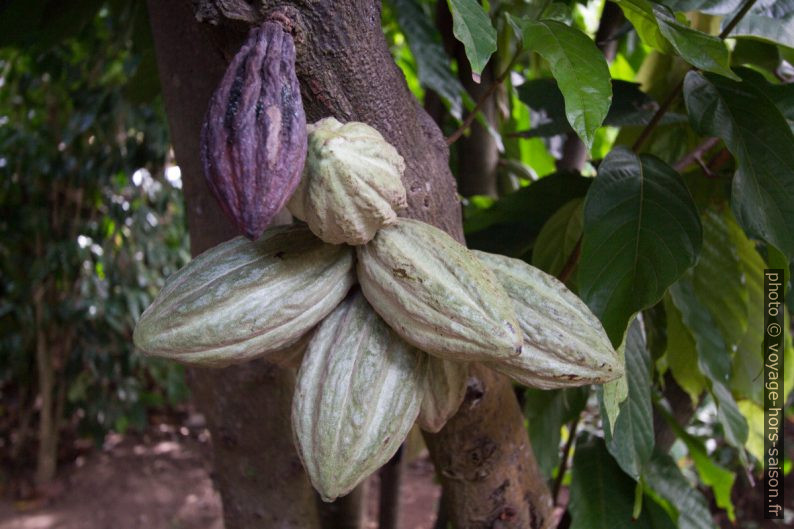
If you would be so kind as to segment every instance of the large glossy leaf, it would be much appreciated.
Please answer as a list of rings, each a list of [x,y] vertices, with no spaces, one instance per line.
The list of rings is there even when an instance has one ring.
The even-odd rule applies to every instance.
[[[738,83],[715,75],[691,72],[686,75],[684,86],[685,101],[693,127],[702,134],[720,137],[737,160],[738,168],[733,180],[731,202],[736,218],[749,235],[764,239],[784,252],[790,260],[794,260],[794,136],[788,124],[772,101],[748,82]]]
[[[729,231],[728,218],[729,212],[719,212],[709,208],[702,217],[703,231],[703,244],[699,261],[693,271],[693,282],[696,296],[711,313],[729,349],[733,349],[748,328],[748,293],[742,278],[743,272],[740,265],[736,247]]]
[[[736,71],[743,81],[753,85],[759,91],[773,102],[780,112],[790,123],[794,123],[794,84],[789,83],[777,84],[770,83],[757,71],[747,68],[737,68]]]
[[[700,69],[716,73],[735,79],[739,78],[729,69],[730,55],[724,42],[720,39],[694,29],[678,21],[669,9],[655,3],[653,10],[661,32],[680,56],[686,61]]]
[[[714,15],[726,15],[733,12],[740,7],[745,0],[663,0],[661,3],[668,6],[675,11],[698,11]]]
[[[639,519],[633,519],[633,512],[636,483],[623,472],[607,451],[603,440],[595,436],[583,435],[577,439],[572,470],[573,474],[570,489],[570,497],[571,529],[672,529],[675,525],[658,505],[648,497],[644,497],[644,507]]]
[[[651,374],[650,355],[647,349],[645,334],[639,319],[635,319],[628,330],[625,351],[625,374],[628,385],[628,398],[620,404],[620,411],[613,429],[604,428],[608,451],[613,455],[623,471],[636,480],[639,479],[643,467],[652,455],[654,444],[653,412],[651,402]]]
[[[646,485],[657,494],[669,502],[678,512],[677,525],[678,529],[713,529],[715,525],[710,514],[706,500],[700,492],[692,487],[669,455],[656,452],[646,467],[643,475]]]
[[[476,80],[478,80],[479,76],[493,53],[497,49],[496,36],[496,31],[482,5],[476,0],[447,0],[453,19],[453,32],[455,36],[464,46],[467,57]]]
[[[417,0],[390,0],[398,23],[405,34],[407,42],[416,61],[420,82],[428,88],[434,91],[448,103],[452,116],[460,118],[462,114],[462,97],[463,87],[450,68],[450,59],[441,43],[438,31]]]
[[[601,125],[609,109],[612,95],[610,76],[605,58],[592,40],[580,31],[557,21],[551,20],[532,21],[522,20],[524,46],[537,52],[549,63],[549,67],[564,97],[566,115],[570,124],[588,147],[592,146],[596,129]]]
[[[747,37],[788,47],[794,49],[794,17],[790,16],[783,18],[774,18],[750,13],[744,16],[730,34],[731,37]]]
[[[667,288],[695,263],[701,244],[701,226],[695,206],[679,175],[658,158],[648,155],[638,156],[621,146],[610,152],[600,165],[598,174],[585,199],[585,224],[578,279],[581,297],[601,320],[613,344],[620,343],[630,318],[634,313],[658,302]]]
[[[532,265],[554,276],[558,276],[570,258],[581,236],[583,227],[583,198],[577,198],[568,202],[550,217],[537,236],[532,254]]]
[[[532,449],[541,471],[547,478],[551,477],[553,469],[560,463],[560,451],[561,427],[577,417],[586,404],[589,393],[589,387],[573,388],[553,390],[525,389],[524,402],[525,414],[529,422],[528,426]]]
[[[666,318],[666,326],[667,342],[666,353],[667,363],[676,382],[685,390],[692,400],[693,404],[697,404],[700,395],[706,387],[706,382],[698,367],[698,356],[694,339],[682,320],[681,314],[672,301],[668,293],[664,299]]]

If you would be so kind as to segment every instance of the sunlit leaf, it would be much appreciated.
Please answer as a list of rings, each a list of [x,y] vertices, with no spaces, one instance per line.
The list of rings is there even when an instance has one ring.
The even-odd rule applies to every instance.
[[[490,57],[497,48],[496,37],[496,31],[482,5],[476,0],[447,0],[453,19],[453,32],[456,38],[464,44],[465,51],[471,65],[472,72],[477,76],[481,74]]]
[[[532,21],[523,19],[522,24],[525,47],[538,53],[549,63],[549,67],[559,86],[565,100],[565,111],[569,122],[588,148],[591,147],[596,129],[601,125],[608,112],[612,95],[612,91],[607,63],[602,53],[591,39],[580,31],[557,21],[550,20]]]

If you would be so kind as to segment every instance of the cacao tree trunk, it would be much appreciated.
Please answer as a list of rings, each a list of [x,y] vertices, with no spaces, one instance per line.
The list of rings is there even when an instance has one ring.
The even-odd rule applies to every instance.
[[[199,161],[198,140],[204,110],[214,87],[249,26],[273,17],[292,30],[297,53],[297,71],[308,121],[332,115],[341,121],[365,121],[379,130],[407,161],[404,178],[409,207],[405,215],[440,227],[459,240],[463,239],[459,204],[453,179],[448,166],[448,149],[437,126],[414,99],[391,56],[381,28],[380,3],[370,0],[300,0],[258,3],[256,9],[241,0],[209,0],[160,2],[148,1],[165,101],[176,155],[182,170],[193,253],[233,235],[204,183]],[[316,527],[316,509],[310,509],[311,495],[292,446],[288,421],[292,379],[288,372],[258,362],[220,371],[193,370],[190,382],[200,409],[207,415],[214,445],[216,477],[224,502],[227,529],[262,527]],[[452,503],[451,520],[460,528],[480,527],[531,528],[548,526],[550,498],[535,464],[521,414],[508,381],[480,367],[477,397],[468,399],[449,427],[432,437],[432,454]],[[198,24],[190,11],[192,3],[205,23]],[[473,465],[463,463],[476,455],[480,459]]]

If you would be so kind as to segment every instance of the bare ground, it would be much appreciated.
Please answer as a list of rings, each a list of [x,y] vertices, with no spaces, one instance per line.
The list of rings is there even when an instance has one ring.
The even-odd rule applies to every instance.
[[[60,480],[50,489],[48,497],[22,501],[0,500],[0,529],[223,529],[220,500],[212,485],[208,460],[209,446],[207,432],[191,433],[187,428],[161,425],[158,432],[142,436],[128,437],[109,435],[103,448],[80,457],[62,469]],[[405,465],[401,489],[401,529],[432,529],[440,490],[434,482],[432,464],[423,456]],[[377,527],[377,477],[369,486],[370,496],[367,517],[367,529]]]

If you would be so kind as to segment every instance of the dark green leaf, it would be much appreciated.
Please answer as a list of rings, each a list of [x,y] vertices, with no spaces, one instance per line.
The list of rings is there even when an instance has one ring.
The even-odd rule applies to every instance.
[[[591,148],[596,129],[600,127],[609,109],[612,93],[609,73],[606,61],[602,53],[590,38],[580,31],[557,21],[549,20],[534,21],[523,20],[524,46],[537,52],[548,62],[552,73],[557,82],[565,100],[566,115],[570,124],[587,146]]]
[[[738,221],[750,235],[763,239],[779,248],[790,260],[794,260],[794,136],[787,122],[769,98],[748,82],[739,83],[713,75],[689,72],[684,81],[684,95],[692,126],[702,134],[720,137],[737,160],[738,169],[733,181],[731,202]]]
[[[614,345],[620,343],[630,318],[633,314],[658,302],[668,287],[695,263],[701,244],[701,227],[696,208],[679,175],[662,161],[650,155],[637,156],[621,146],[610,152],[600,165],[598,175],[588,193],[585,203],[585,224],[578,280],[581,297],[601,320]]]
[[[572,199],[584,196],[592,180],[573,173],[556,173],[543,178],[502,198],[489,208],[475,213],[464,222],[467,241],[470,247],[486,251],[497,252],[516,257],[527,256],[537,235],[545,223],[559,208]]]
[[[730,34],[731,37],[747,37],[757,39],[762,41],[781,45],[790,48],[794,48],[794,17],[788,17],[780,19],[749,13],[742,18]]]
[[[645,334],[639,319],[635,319],[628,329],[625,352],[625,370],[628,386],[628,398],[621,403],[619,415],[612,431],[605,428],[607,447],[622,469],[635,480],[639,479],[643,467],[650,458],[653,451],[654,441],[653,415],[651,401],[651,370],[650,355],[646,346]]]
[[[715,527],[705,499],[699,491],[693,488],[682,474],[672,458],[666,454],[656,452],[644,470],[643,477],[647,486],[664,499],[668,501],[678,512],[677,527],[681,529],[711,529]]]
[[[450,68],[450,59],[441,44],[438,31],[417,0],[390,0],[396,20],[405,34],[407,42],[416,61],[420,82],[428,88],[434,91],[446,101],[450,108],[450,113],[459,119],[462,114],[462,97],[463,87]]]
[[[573,475],[570,490],[570,511],[572,519],[570,529],[671,529],[675,526],[653,500],[645,495],[644,500],[646,506],[638,520],[633,519],[634,500],[636,483],[623,472],[607,451],[603,440],[595,436],[581,435],[577,440],[572,470]]]
[[[456,38],[464,44],[465,51],[471,65],[472,71],[477,81],[490,57],[497,48],[496,39],[496,31],[482,5],[476,0],[447,0],[453,19],[453,32]]]
[[[728,349],[733,349],[748,327],[748,294],[743,281],[743,272],[740,265],[736,247],[731,236],[727,211],[719,213],[712,209],[707,209],[702,218],[703,230],[703,244],[699,261],[693,271],[693,282],[696,296],[709,311],[723,336]]]
[[[702,372],[712,380],[723,384],[728,382],[731,366],[731,355],[709,311],[696,296],[692,282],[690,277],[685,277],[670,287],[670,292],[673,302],[682,315],[683,321],[694,337],[699,359],[698,364]]]
[[[657,4],[653,6],[654,13],[658,22],[660,31],[667,39],[679,55],[686,61],[700,69],[716,73],[734,79],[739,79],[730,69],[730,54],[724,42],[720,39],[689,27],[677,20],[669,9]]]
[[[558,276],[569,259],[581,237],[583,224],[583,198],[577,198],[568,202],[550,217],[539,233],[534,245],[532,255],[532,264],[537,267],[554,276]]]
[[[681,314],[674,304],[669,294],[664,297],[664,302],[666,317],[666,324],[667,346],[666,353],[667,363],[675,380],[689,395],[694,405],[698,402],[700,395],[706,387],[706,382],[698,367],[698,356],[694,338],[683,322]]]

